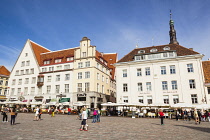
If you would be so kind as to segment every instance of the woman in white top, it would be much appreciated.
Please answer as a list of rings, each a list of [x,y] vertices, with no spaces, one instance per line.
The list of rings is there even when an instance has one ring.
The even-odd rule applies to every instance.
[[[36,110],[35,115],[34,121],[38,121],[39,111],[39,107],[37,106],[38,107],[34,110]]]
[[[83,108],[82,117],[82,119],[80,131],[82,131],[84,128],[84,131],[88,131],[87,128],[86,122],[87,120],[87,115],[86,108]]]

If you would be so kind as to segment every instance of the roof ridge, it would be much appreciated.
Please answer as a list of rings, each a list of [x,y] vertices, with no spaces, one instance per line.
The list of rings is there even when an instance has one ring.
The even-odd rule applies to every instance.
[[[52,51],[39,44],[29,39],[29,41],[45,49],[49,51]]]
[[[44,53],[41,53],[41,56],[43,54],[47,54],[56,52],[69,50],[77,48],[75,47],[76,48],[71,48],[60,50],[56,51],[52,51]]]

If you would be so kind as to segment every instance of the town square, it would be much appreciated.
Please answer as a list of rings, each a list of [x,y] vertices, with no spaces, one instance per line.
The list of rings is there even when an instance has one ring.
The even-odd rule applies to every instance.
[[[80,139],[116,140],[120,139],[127,140],[144,139],[148,140],[159,139],[199,139],[206,140],[210,139],[210,51],[209,47],[210,41],[209,37],[210,31],[210,0],[94,0],[44,0],[0,0],[0,121],[0,138],[6,140],[32,140],[41,139],[45,140]]]

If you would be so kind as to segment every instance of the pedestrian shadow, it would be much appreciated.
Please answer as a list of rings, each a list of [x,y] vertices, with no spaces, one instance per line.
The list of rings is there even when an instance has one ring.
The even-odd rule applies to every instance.
[[[210,128],[201,127],[191,126],[180,125],[176,125],[174,126],[179,126],[188,128],[201,131],[204,132],[210,133]]]

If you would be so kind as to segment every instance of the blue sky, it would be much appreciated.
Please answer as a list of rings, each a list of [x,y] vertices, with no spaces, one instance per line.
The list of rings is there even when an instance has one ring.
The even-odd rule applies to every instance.
[[[53,51],[65,49],[79,46],[79,41],[85,36],[91,39],[91,45],[96,45],[98,51],[106,53],[118,53],[118,60],[135,48],[137,43],[139,47],[148,47],[154,45],[163,45],[169,43],[169,11],[172,10],[172,19],[174,19],[178,42],[183,46],[189,48],[194,48],[195,51],[205,55],[204,60],[210,58],[210,0],[0,0],[0,65],[4,65],[10,70],[11,70],[27,39],[29,39]]]

